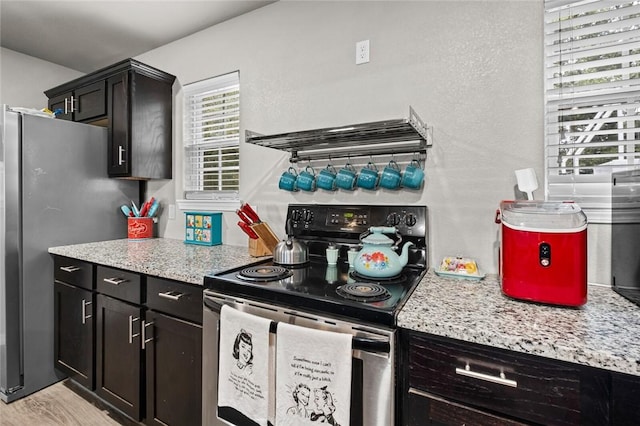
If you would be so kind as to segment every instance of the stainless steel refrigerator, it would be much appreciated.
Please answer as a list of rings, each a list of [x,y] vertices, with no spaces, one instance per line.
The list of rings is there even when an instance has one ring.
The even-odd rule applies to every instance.
[[[6,402],[20,398],[60,380],[64,377],[54,370],[54,305],[53,262],[47,248],[54,246],[122,238],[126,238],[126,219],[119,209],[120,205],[141,199],[139,182],[107,178],[107,132],[106,128],[15,112],[2,105],[0,125],[2,135],[0,156],[0,398]]]

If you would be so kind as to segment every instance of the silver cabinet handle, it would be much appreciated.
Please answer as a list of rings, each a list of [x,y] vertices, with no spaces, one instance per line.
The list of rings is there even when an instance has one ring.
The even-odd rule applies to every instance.
[[[67,104],[68,106],[68,98],[65,98],[64,103],[64,112],[66,115],[69,111],[68,108]]]
[[[74,112],[75,110],[74,101],[76,101],[76,98],[75,100],[73,95],[72,94],[70,101],[70,112]]]
[[[87,306],[92,304],[91,300],[87,302],[85,299],[82,299],[82,324],[86,324],[86,320],[92,317],[92,315],[91,314],[87,315],[86,312],[86,308]]]
[[[123,146],[118,146],[118,165],[120,165],[124,164],[125,161],[123,157],[125,150]]]
[[[133,322],[138,321],[141,319],[139,317],[133,318],[134,317],[130,315],[128,318],[129,318],[129,344],[132,344],[133,342],[133,338],[136,337],[140,336],[140,333],[133,334]]]
[[[146,336],[147,336],[146,327],[151,326],[153,326],[154,322],[146,323],[143,320],[141,329],[142,333],[142,340],[141,338],[142,344],[142,349],[144,350],[146,346],[147,343],[149,343],[155,339],[152,337],[147,339]]]
[[[80,270],[82,268],[75,266],[61,266],[59,269],[65,272],[72,273]]]
[[[177,291],[169,291],[162,293],[158,293],[159,297],[175,301],[177,301],[184,296],[185,296],[185,294],[176,292]]]
[[[490,382],[512,387],[517,387],[517,382],[514,380],[506,379],[504,372],[500,372],[500,376],[494,376],[478,372],[472,371],[470,366],[467,361],[465,368],[456,368],[455,372],[457,374]]]
[[[123,278],[119,278],[113,277],[115,278],[104,278],[103,281],[110,284],[117,285],[127,281],[127,280]]]

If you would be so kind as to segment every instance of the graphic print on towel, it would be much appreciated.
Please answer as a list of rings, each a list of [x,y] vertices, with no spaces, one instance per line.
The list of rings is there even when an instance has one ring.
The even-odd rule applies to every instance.
[[[310,329],[282,323],[278,325],[276,352],[276,422],[277,426],[296,425],[316,425],[323,424],[348,426],[350,409],[351,371],[352,356],[351,351],[352,335]]]
[[[267,425],[269,397],[269,331],[270,321],[259,317],[238,311],[226,305],[221,309],[220,341],[219,352],[218,407],[230,407],[238,411],[256,423],[263,425]]]

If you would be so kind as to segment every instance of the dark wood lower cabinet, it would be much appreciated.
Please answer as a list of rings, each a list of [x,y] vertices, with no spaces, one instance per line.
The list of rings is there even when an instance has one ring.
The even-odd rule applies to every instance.
[[[119,410],[118,415],[151,425],[189,426],[202,424],[202,286],[154,277],[107,266],[94,264],[54,255],[55,321],[55,364],[57,369],[66,374],[75,382],[91,391],[93,396]]]
[[[55,367],[66,374],[80,384],[90,390],[94,390],[94,353],[93,338],[94,334],[93,307],[93,293],[88,290],[57,281],[54,285],[54,313],[55,317],[54,326],[54,345]]]
[[[402,373],[401,381],[400,424],[408,426],[427,425],[504,425],[527,424],[562,425],[640,425],[640,377],[532,355],[411,331],[402,329],[401,333],[400,366]]]
[[[490,426],[505,426],[526,425],[524,423],[497,415],[488,413],[432,395],[427,394],[416,390],[410,390],[408,394],[408,412],[406,424],[411,426],[430,425],[436,426],[459,425]]]
[[[147,411],[145,423],[151,425],[200,425],[202,417],[201,391],[202,383],[202,326],[152,311],[147,311],[145,327],[146,375],[146,391]]]
[[[98,293],[96,307],[97,318],[96,349],[96,394],[135,420],[139,422],[142,418],[142,382],[143,366],[141,336],[141,330],[143,319],[143,308]]]
[[[640,378],[633,376],[615,373],[612,376],[612,395],[611,414],[612,424],[617,425],[640,425]]]

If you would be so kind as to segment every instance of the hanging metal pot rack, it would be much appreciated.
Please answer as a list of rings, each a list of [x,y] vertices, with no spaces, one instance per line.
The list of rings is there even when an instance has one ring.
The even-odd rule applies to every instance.
[[[269,135],[264,135],[246,130],[246,142],[257,145],[289,152],[291,163],[304,161],[386,155],[413,154],[418,157],[426,157],[426,149],[432,145],[432,129],[428,127],[410,106],[408,118],[381,121],[336,127]]]

